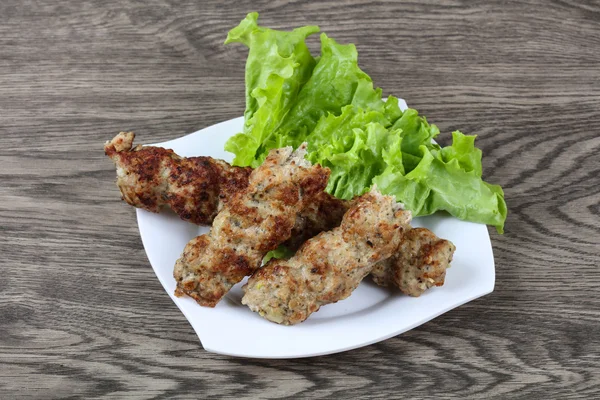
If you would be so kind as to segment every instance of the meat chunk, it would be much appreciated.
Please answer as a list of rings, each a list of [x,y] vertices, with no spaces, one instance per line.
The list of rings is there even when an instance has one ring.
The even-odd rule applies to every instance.
[[[158,212],[162,206],[170,207],[184,220],[201,225],[210,225],[225,202],[236,193],[247,187],[251,168],[230,166],[227,162],[209,157],[181,157],[169,149],[151,146],[138,146],[132,150],[134,132],[122,132],[105,144],[105,153],[115,162],[117,169],[117,184],[125,201],[132,206],[154,212]],[[297,217],[291,237],[285,244],[289,249],[295,251],[308,239],[323,231],[329,230],[339,225],[343,215],[348,209],[349,203],[336,198],[322,191],[313,199],[305,202],[305,207]]]
[[[264,163],[250,174],[248,186],[235,194],[224,206],[214,220],[210,233],[195,238],[186,245],[182,257],[175,263],[174,276],[177,282],[176,296],[187,295],[195,299],[200,305],[213,307],[236,284],[259,268],[265,254],[290,238],[291,232],[300,211],[325,189],[329,175],[329,169],[318,166],[311,166],[304,158],[306,148],[304,144],[294,153],[291,147],[272,150]]]
[[[237,192],[247,187],[251,169],[231,166],[227,162],[207,157],[180,157],[171,150],[152,146],[138,146],[132,149],[134,137],[134,132],[121,132],[104,146],[105,152],[114,162],[117,168],[117,183],[123,198],[128,204],[156,213],[164,206],[168,206],[184,220],[197,224],[211,224],[222,205]]]
[[[268,320],[281,324],[290,325],[302,322],[322,306],[347,298],[378,261],[390,257],[396,251],[404,231],[409,229],[410,212],[402,210],[392,197],[382,195],[374,190],[354,200],[344,216],[341,225],[333,230],[322,233],[304,243],[295,255],[288,260],[273,260],[255,273],[244,287],[245,293],[242,302]]]
[[[455,247],[450,241],[439,238],[429,230],[424,228],[415,228],[407,231],[398,249],[392,257],[377,264],[371,273],[374,281],[381,286],[387,286],[391,284],[398,287],[402,292],[410,296],[418,297],[426,290],[434,286],[443,286],[445,278],[446,270],[451,263]]]

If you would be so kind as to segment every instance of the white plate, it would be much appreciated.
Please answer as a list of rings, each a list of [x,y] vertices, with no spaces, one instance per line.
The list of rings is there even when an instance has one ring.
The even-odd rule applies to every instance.
[[[235,356],[261,358],[289,358],[315,356],[345,351],[378,342],[397,335],[420,325],[445,312],[493,291],[495,279],[494,259],[486,225],[466,222],[444,215],[415,218],[412,225],[427,227],[440,237],[451,240],[457,248],[443,287],[430,289],[418,298],[412,298],[377,286],[367,277],[348,299],[322,308],[303,323],[293,326],[281,326],[265,320],[240,303],[242,281],[214,308],[201,307],[191,298],[178,298],[174,296],[176,283],[173,277],[173,267],[187,242],[194,237],[209,230],[205,227],[199,227],[181,220],[172,212],[152,213],[137,209],[137,216],[141,237],[149,260],[163,287],[191,324],[207,351]],[[231,161],[231,155],[223,150],[224,144],[229,137],[242,130],[243,118],[236,118],[171,141],[157,144],[184,156],[204,155]]]

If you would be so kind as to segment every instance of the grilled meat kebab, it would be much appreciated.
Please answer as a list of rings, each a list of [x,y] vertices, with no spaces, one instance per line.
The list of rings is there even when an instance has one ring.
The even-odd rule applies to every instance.
[[[318,165],[313,166],[305,159],[306,145],[302,145],[295,153],[291,147],[272,150],[263,164],[250,173],[248,186],[235,194],[225,204],[214,220],[209,233],[195,238],[187,244],[180,259],[175,263],[174,276],[177,282],[176,296],[187,295],[195,299],[200,305],[214,307],[223,296],[236,284],[259,268],[265,255],[289,238],[299,213],[325,189],[331,171]]]
[[[245,294],[241,302],[268,320],[285,325],[291,325],[304,321],[322,306],[347,298],[378,261],[391,257],[397,249],[405,231],[410,229],[411,213],[402,209],[392,196],[384,196],[374,190],[354,200],[349,210],[345,213],[341,225],[333,230],[322,233],[304,243],[293,257],[287,260],[273,260],[255,273],[244,287]]]

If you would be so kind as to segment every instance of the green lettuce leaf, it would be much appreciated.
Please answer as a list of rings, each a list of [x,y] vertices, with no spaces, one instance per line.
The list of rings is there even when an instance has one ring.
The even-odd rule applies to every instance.
[[[305,43],[306,37],[319,31],[318,26],[305,26],[289,32],[274,30],[257,26],[258,13],[250,13],[238,26],[229,32],[225,43],[239,42],[246,45],[249,49],[246,67],[246,103],[244,131],[230,138],[225,145],[225,150],[235,154],[234,164],[246,166],[254,162],[257,151],[269,133],[278,126],[295,101],[300,89],[309,78],[316,63]]]
[[[431,140],[435,138],[439,133],[437,126],[428,124],[427,120],[423,117],[419,117],[417,110],[408,108],[393,124],[392,129],[401,129],[403,133],[402,151],[405,155],[403,161],[406,171],[410,171],[414,169],[422,158],[419,150],[420,146],[425,145],[429,147],[432,146]]]
[[[278,248],[267,253],[263,259],[262,263],[265,264],[270,260],[274,258],[277,259],[287,259],[293,256],[294,252],[290,250],[290,249],[283,245],[280,245]]]
[[[458,151],[463,144],[464,134],[458,141],[453,144],[454,149],[446,152],[454,155],[445,160],[436,158],[427,146],[423,145],[419,148],[422,157],[416,168],[404,175],[397,173],[385,172],[372,179],[382,193],[395,195],[397,200],[405,204],[406,208],[412,211],[415,216],[429,215],[437,211],[443,210],[460,219],[487,224],[495,226],[499,233],[503,233],[503,228],[507,213],[507,209],[502,189],[496,185],[491,185],[483,181],[480,176],[481,166],[480,162],[471,169],[466,169],[460,164],[466,160],[473,161],[476,157],[477,149],[466,147]]]
[[[358,65],[358,55],[354,44],[342,45],[322,33],[321,38],[321,55],[308,82],[303,86],[298,95],[295,103],[276,131],[266,135],[253,166],[260,165],[271,149],[286,146],[296,147],[306,141],[321,119],[325,118],[329,115],[338,116],[342,112],[342,108],[351,104],[356,107],[371,111],[378,111],[387,118],[386,126],[396,121],[402,113],[398,105],[398,99],[391,96],[383,103],[381,89],[374,88],[370,77],[361,70]]]
[[[447,163],[453,160],[457,160],[461,168],[467,172],[474,171],[476,176],[481,177],[482,175],[482,166],[481,162],[482,158],[482,153],[480,149],[476,148],[474,144],[476,135],[465,135],[458,131],[454,131],[452,134],[453,141],[452,145],[441,149],[440,153],[443,161]]]
[[[343,106],[348,105],[352,101],[359,82],[371,83],[370,77],[359,68],[357,62],[358,55],[354,45],[340,45],[324,34],[321,34],[321,56],[310,78],[301,90],[295,103],[279,129],[280,133],[303,140],[308,133],[312,131],[321,118],[329,113],[339,115]],[[354,100],[361,103],[368,102],[374,103],[378,102],[376,94],[372,95],[364,89],[363,98]],[[379,104],[381,98],[379,90]]]
[[[372,179],[383,172],[387,165],[382,155],[388,148],[399,148],[401,139],[400,130],[388,131],[389,120],[379,111],[367,110],[351,105],[343,107],[341,115],[337,116],[330,114],[320,120],[315,128],[306,139],[308,146],[308,153],[307,158],[313,163],[317,163],[331,169],[331,174],[326,190],[338,198],[350,199],[367,191],[371,185]],[[380,99],[379,103],[383,105]]]

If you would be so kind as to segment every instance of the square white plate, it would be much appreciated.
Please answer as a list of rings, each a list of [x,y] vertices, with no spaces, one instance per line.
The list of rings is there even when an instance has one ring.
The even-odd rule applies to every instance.
[[[397,335],[424,323],[445,312],[493,291],[495,279],[494,259],[486,225],[461,221],[448,215],[436,215],[413,219],[413,225],[429,228],[438,236],[452,241],[457,247],[451,267],[447,272],[445,286],[428,290],[421,297],[413,298],[403,295],[399,291],[377,287],[368,276],[349,298],[338,303],[325,306],[303,323],[293,326],[281,326],[263,319],[241,304],[243,282],[239,284],[214,308],[201,307],[189,297],[179,298],[174,296],[176,283],[173,277],[173,267],[187,242],[194,237],[208,231],[208,227],[199,227],[181,220],[172,212],[152,213],[138,209],[137,216],[142,241],[149,260],[163,287],[191,324],[207,351],[235,356],[259,358],[290,358],[315,356],[345,351],[378,342]],[[231,161],[231,155],[223,150],[227,138],[243,130],[243,118],[239,117],[204,129],[180,138],[154,145],[172,149],[181,156],[209,156]],[[401,108],[406,110],[406,104],[401,100]]]

